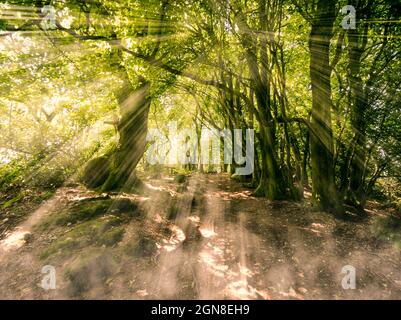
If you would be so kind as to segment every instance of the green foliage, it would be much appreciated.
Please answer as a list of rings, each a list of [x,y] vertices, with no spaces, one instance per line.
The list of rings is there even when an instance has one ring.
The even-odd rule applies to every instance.
[[[19,193],[17,196],[7,201],[1,205],[2,210],[3,209],[6,209],[11,206],[15,203],[19,202],[24,196],[23,193]]]
[[[199,133],[203,126],[219,129],[254,128],[256,132],[256,169],[252,183],[260,194],[272,198],[299,198],[299,185],[308,184],[312,173],[314,194],[319,184],[316,179],[319,161],[314,166],[310,163],[322,150],[310,150],[309,146],[316,133],[311,129],[317,115],[312,112],[313,94],[320,86],[312,82],[311,73],[319,65],[311,65],[311,28],[324,24],[316,1],[199,1],[83,1],[70,0],[55,3],[60,25],[56,30],[45,32],[21,19],[0,20],[0,30],[13,34],[1,36],[0,60],[3,65],[0,86],[0,190],[31,186],[43,188],[56,188],[72,177],[82,176],[89,187],[98,188],[107,180],[105,188],[109,190],[123,186],[128,178],[111,165],[97,166],[96,161],[106,155],[112,157],[123,147],[119,138],[124,127],[121,117],[129,108],[127,102],[144,81],[150,84],[149,95],[152,102],[146,125],[164,130],[164,123],[175,120],[180,128],[194,127]],[[321,79],[321,85],[328,81],[326,101],[318,101],[329,106],[319,117],[331,119],[326,125],[329,132],[329,158],[333,157],[321,172],[331,172],[322,186],[333,180],[341,199],[353,199],[362,206],[380,179],[398,179],[401,157],[400,95],[401,63],[399,57],[400,11],[396,1],[351,1],[357,10],[357,29],[345,31],[340,24],[343,16],[337,13],[328,20],[334,21],[328,42],[330,66],[323,72],[332,71]],[[349,4],[346,0],[328,1],[337,9]],[[18,1],[19,6],[38,6],[44,2]],[[205,172],[215,172],[216,168],[204,167]],[[325,134],[319,133],[318,140],[328,139]],[[157,172],[165,170],[156,166],[149,169]],[[181,173],[199,170],[199,166]],[[127,87],[133,88],[128,98]]]

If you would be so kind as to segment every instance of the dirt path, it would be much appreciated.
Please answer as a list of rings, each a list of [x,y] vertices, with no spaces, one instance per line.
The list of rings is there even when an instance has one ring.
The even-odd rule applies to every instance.
[[[311,210],[308,203],[274,202],[252,197],[251,192],[224,175],[192,175],[186,183],[180,185],[169,178],[147,181],[148,193],[144,196],[130,195],[146,213],[146,218],[133,220],[125,226],[125,233],[121,241],[110,247],[92,245],[70,251],[69,247],[43,260],[41,254],[69,230],[65,227],[43,232],[36,231],[34,225],[47,217],[60,214],[63,208],[76,201],[97,196],[82,188],[64,188],[59,190],[54,197],[41,206],[28,220],[0,243],[0,298],[51,299],[66,298],[105,299],[345,299],[401,299],[401,254],[390,243],[378,240],[371,231],[372,223],[376,215],[381,213],[372,207],[370,219],[361,223],[341,222],[324,213]],[[143,232],[150,243],[155,242],[158,250],[148,255],[127,255],[126,247]],[[39,286],[43,277],[40,270],[46,263],[54,266],[57,271],[57,289],[46,291]],[[341,270],[346,264],[356,268],[357,281],[355,290],[344,290],[341,285],[342,277]]]

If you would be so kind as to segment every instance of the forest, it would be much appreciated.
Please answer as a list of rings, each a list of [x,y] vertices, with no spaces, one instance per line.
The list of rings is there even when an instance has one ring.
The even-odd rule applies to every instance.
[[[24,0],[0,1],[0,299],[230,299],[259,300],[318,299],[401,299],[401,4],[399,0]]]

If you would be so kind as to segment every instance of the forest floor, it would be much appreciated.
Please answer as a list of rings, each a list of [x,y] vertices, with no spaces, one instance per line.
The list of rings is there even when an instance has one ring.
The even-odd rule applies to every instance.
[[[193,174],[184,182],[167,176],[144,180],[145,190],[139,194],[112,193],[99,195],[77,184],[61,188],[49,199],[45,201],[14,228],[4,231],[0,245],[0,299],[401,299],[401,254],[395,245],[375,232],[379,221],[388,217],[392,212],[381,209],[378,203],[369,202],[367,219],[357,222],[335,220],[331,215],[311,209],[308,198],[301,202],[273,202],[253,197],[251,191],[224,175],[209,175]],[[356,267],[356,290],[343,290],[341,269],[348,265]],[[45,265],[54,266],[56,273],[56,290],[45,290],[40,285],[45,275],[40,272]]]

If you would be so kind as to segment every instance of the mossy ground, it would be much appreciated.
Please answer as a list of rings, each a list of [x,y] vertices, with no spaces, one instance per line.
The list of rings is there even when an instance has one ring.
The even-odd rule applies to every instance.
[[[64,272],[64,276],[68,283],[66,290],[68,295],[73,298],[83,298],[88,291],[95,287],[100,290],[107,294],[109,280],[115,271],[119,262],[118,259],[105,249],[99,248],[101,249],[94,250],[89,253],[79,255]]]
[[[43,251],[40,257],[45,260],[55,255],[68,255],[72,252],[77,251],[90,246],[99,247],[105,246],[110,247],[119,243],[123,238],[125,231],[125,227],[132,219],[141,217],[141,212],[136,203],[129,199],[124,198],[114,199],[100,199],[95,198],[81,201],[65,209],[60,213],[56,215],[51,215],[34,229],[41,231],[48,231],[60,228],[64,228],[64,232]]]

